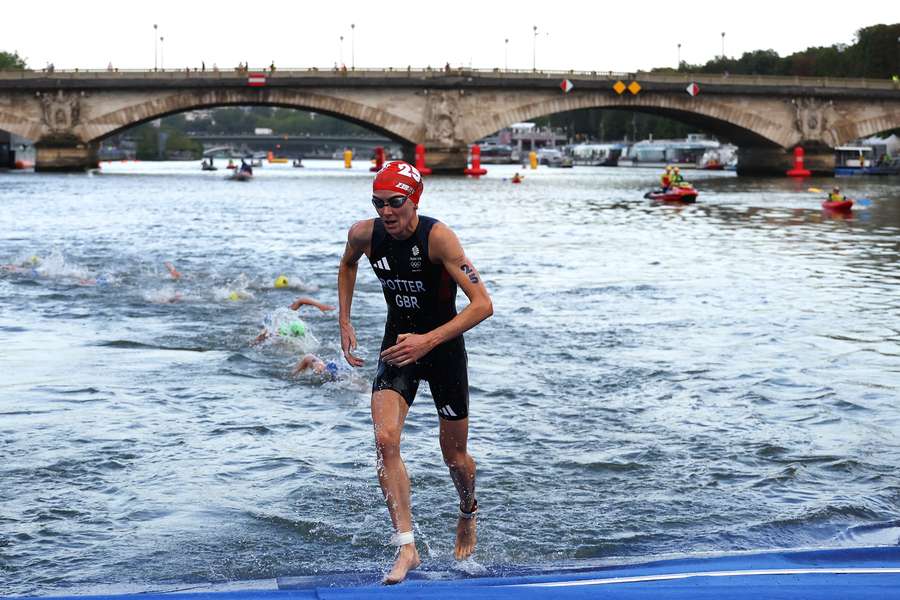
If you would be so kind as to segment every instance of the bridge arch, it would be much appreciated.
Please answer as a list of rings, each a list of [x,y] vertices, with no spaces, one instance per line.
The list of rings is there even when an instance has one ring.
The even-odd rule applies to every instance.
[[[201,93],[159,94],[134,103],[119,107],[104,114],[90,118],[82,125],[83,137],[88,143],[95,143],[133,127],[163,117],[199,109],[228,106],[268,106],[311,111],[341,119],[361,126],[404,144],[412,144],[420,125],[382,109],[341,97],[306,92],[301,90],[257,90],[251,89],[218,89]]]
[[[749,110],[736,108],[733,103],[723,103],[708,99],[698,103],[685,94],[685,98],[660,94],[627,97],[613,96],[607,93],[587,93],[540,100],[478,117],[470,123],[465,135],[470,143],[496,132],[514,123],[558,113],[581,109],[607,109],[630,110],[667,117],[701,128],[741,147],[787,148],[794,143],[792,132],[785,132],[783,125],[765,115]]]

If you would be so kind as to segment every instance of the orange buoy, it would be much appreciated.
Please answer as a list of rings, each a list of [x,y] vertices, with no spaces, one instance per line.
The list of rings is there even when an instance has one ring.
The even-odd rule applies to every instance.
[[[481,166],[481,152],[480,147],[477,143],[472,146],[472,167],[464,169],[464,174],[473,176],[477,178],[487,173],[487,170]]]
[[[794,150],[794,167],[786,172],[787,175],[791,177],[809,177],[812,173],[804,167],[804,155],[805,153],[802,147],[798,146]]]
[[[415,165],[417,170],[423,175],[428,175],[432,173],[431,169],[425,166],[425,146],[422,144],[417,144],[415,150]]]
[[[381,170],[384,164],[385,158],[385,152],[383,146],[377,146],[374,150],[374,165],[370,169],[371,172],[377,172]]]

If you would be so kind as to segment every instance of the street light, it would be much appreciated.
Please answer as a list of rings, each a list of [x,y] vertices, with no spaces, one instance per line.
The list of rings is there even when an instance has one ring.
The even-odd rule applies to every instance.
[[[536,47],[537,31],[537,27],[535,24],[533,27],[533,71],[536,71]]]
[[[160,66],[160,70],[164,70],[164,37],[160,35],[159,39],[160,43],[160,60],[159,58]]]
[[[157,61],[158,57],[157,34],[158,24],[153,24],[154,32],[154,71],[158,70],[158,65]]]
[[[721,34],[722,50],[721,57],[724,62],[725,58],[725,32],[722,32]]]
[[[343,66],[344,62],[343,61],[343,43],[344,37],[342,34],[339,38],[340,42],[339,49],[340,47],[339,56],[339,66]]]
[[[681,64],[680,53],[682,44],[678,42],[677,47],[677,57],[678,57],[676,66],[676,70],[680,70],[680,62]]]
[[[351,68],[355,71],[355,24],[351,24]]]
[[[508,45],[509,39],[505,37],[504,58],[504,71],[508,71]]]

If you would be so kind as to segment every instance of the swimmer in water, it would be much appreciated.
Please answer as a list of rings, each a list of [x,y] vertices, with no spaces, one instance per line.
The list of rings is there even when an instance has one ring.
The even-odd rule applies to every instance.
[[[305,323],[301,319],[297,319],[287,323],[283,323],[273,330],[265,326],[256,338],[249,343],[252,347],[260,344],[274,335],[286,338],[303,338],[307,333],[308,329]],[[307,297],[301,297],[296,300],[290,305],[290,309],[296,311],[306,305],[315,307],[324,312],[335,310],[333,306],[322,303]]]
[[[305,354],[292,371],[292,376],[296,376],[309,369],[323,381],[336,381],[340,376],[349,373],[346,367],[334,361],[325,361],[313,354]]]
[[[164,265],[168,271],[172,279],[179,280],[182,276],[180,272],[178,272],[172,263],[167,261],[168,262],[164,262]]]

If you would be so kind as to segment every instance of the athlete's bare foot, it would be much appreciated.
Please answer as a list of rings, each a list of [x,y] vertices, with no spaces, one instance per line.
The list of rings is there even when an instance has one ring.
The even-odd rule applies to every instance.
[[[391,570],[384,578],[383,583],[387,585],[392,585],[402,582],[405,578],[408,572],[418,567],[421,563],[420,558],[414,543],[401,546],[394,564]]]
[[[475,515],[469,518],[459,517],[457,525],[456,540],[454,555],[457,560],[461,560],[467,558],[473,554],[476,545],[477,539],[476,527],[477,529],[476,519]]]

